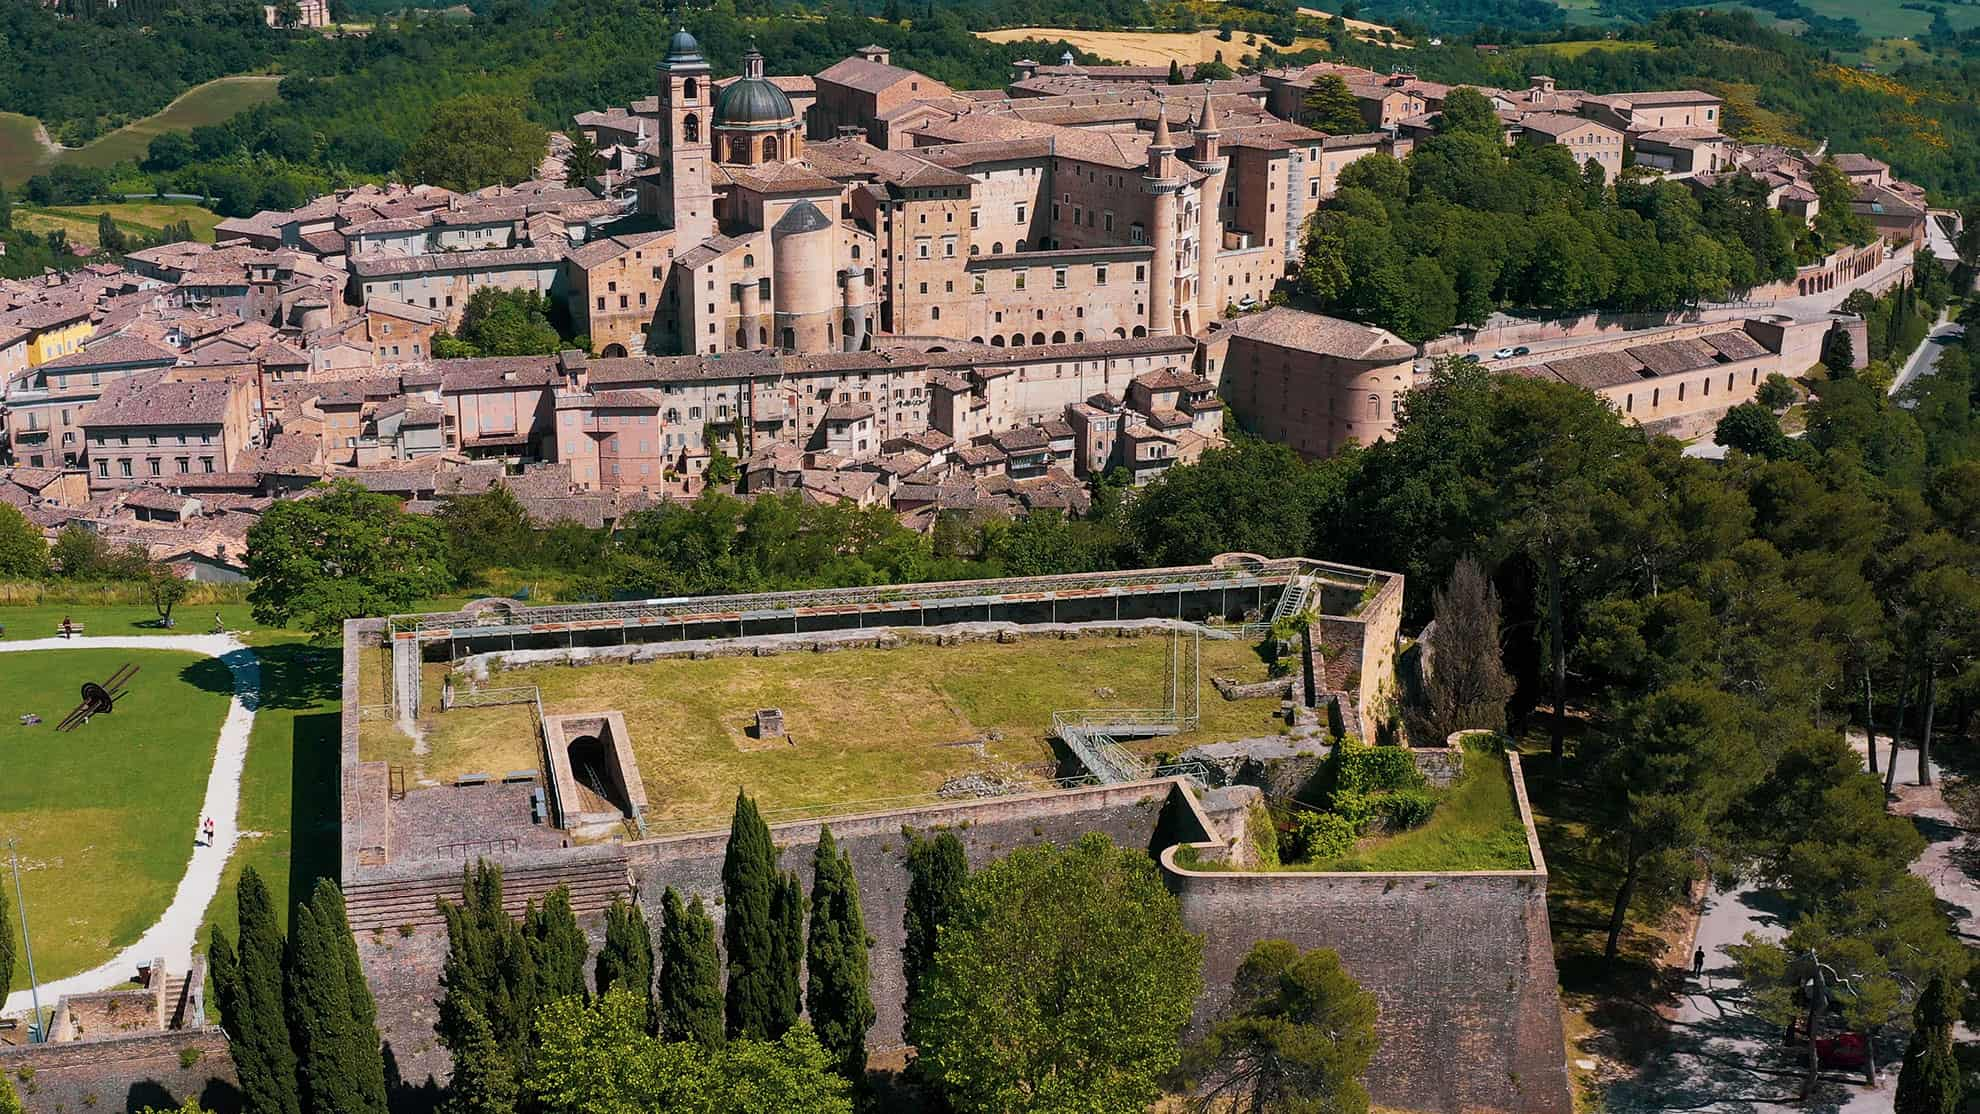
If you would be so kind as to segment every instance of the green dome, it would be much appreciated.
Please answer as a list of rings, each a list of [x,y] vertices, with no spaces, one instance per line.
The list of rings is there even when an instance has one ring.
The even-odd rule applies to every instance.
[[[702,51],[697,40],[684,28],[680,28],[672,38],[666,60],[671,63],[704,61]]]
[[[733,82],[722,90],[715,104],[714,126],[744,128],[785,123],[795,118],[795,111],[787,95],[767,79],[746,77]]]

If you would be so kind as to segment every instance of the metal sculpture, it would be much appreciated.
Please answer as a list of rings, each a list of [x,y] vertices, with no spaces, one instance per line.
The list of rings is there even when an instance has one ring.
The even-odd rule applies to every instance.
[[[57,732],[67,732],[85,724],[96,715],[111,712],[115,703],[124,693],[129,682],[139,669],[138,665],[127,663],[120,667],[103,683],[85,682],[81,687],[81,701],[56,727]]]

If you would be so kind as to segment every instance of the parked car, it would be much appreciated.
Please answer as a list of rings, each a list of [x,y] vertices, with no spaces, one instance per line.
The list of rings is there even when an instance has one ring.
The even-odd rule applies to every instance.
[[[1528,355],[1532,352],[1529,346],[1518,346],[1513,349],[1513,356],[1520,357]]]

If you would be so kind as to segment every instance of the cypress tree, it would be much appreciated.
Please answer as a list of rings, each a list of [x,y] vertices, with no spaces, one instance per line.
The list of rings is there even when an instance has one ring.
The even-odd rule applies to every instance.
[[[779,1038],[798,1023],[803,1003],[800,971],[804,953],[805,900],[801,882],[795,871],[783,871],[779,873],[771,904],[772,948],[771,1039]]]
[[[302,1086],[311,1114],[386,1114],[383,1063],[373,1001],[363,978],[340,890],[326,879],[319,882],[308,903],[297,907],[290,942],[287,986],[290,1023],[296,1042]]]
[[[535,981],[530,997],[530,1016],[543,1005],[560,998],[585,995],[584,967],[588,949],[586,938],[576,922],[568,887],[560,885],[547,894],[541,908],[532,903],[525,914],[524,933],[528,941]]]
[[[462,904],[456,905],[443,899],[438,904],[449,925],[449,953],[441,977],[444,992],[435,1028],[442,1042],[458,1059],[475,1043],[476,1015],[489,1030],[514,1079],[525,1078],[533,1033],[535,1000],[539,987],[530,940],[519,924],[504,911],[500,869],[484,861],[464,870]]]
[[[654,1024],[654,986],[655,954],[648,925],[638,906],[616,897],[607,909],[604,941],[595,964],[595,986],[600,997],[615,985],[644,1000],[651,1030]]]
[[[519,1090],[512,1065],[499,1046],[486,1019],[470,1008],[463,1015],[462,1047],[454,1053],[454,1068],[443,1110],[446,1114],[514,1114]]]
[[[669,1042],[695,1042],[709,1049],[723,1044],[723,1002],[713,924],[698,895],[686,907],[672,886],[664,892],[658,1013],[660,1037]]]
[[[1953,1051],[1953,1028],[1960,1011],[1948,979],[1943,973],[1932,976],[1914,1009],[1914,1029],[1906,1051],[1896,1087],[1894,1114],[1953,1114],[1961,1108],[1963,1077]]]
[[[865,1034],[876,1017],[869,989],[868,946],[856,877],[849,857],[837,848],[828,827],[822,829],[814,855],[814,878],[806,953],[806,1005],[813,1029],[843,1075],[855,1081],[863,1080],[866,1064]]]
[[[953,833],[944,830],[931,839],[915,838],[911,841],[907,863],[910,876],[904,911],[903,971],[906,993],[906,1039],[913,1045],[916,1004],[925,991],[934,960],[939,932],[957,909],[970,870],[962,844]]]
[[[728,976],[725,1008],[727,1036],[732,1039],[773,1039],[784,1031],[774,1027],[776,986],[772,897],[778,885],[775,868],[775,853],[767,827],[753,802],[739,790],[723,867],[724,909],[724,944]]]
[[[10,911],[8,894],[4,888],[0,888],[0,1001],[4,1001],[10,991],[15,963],[15,946],[13,938],[13,918]],[[4,211],[4,194],[0,194],[0,211]]]
[[[238,948],[217,928],[209,942],[209,967],[216,997],[230,1033],[230,1046],[246,1108],[261,1114],[300,1114],[297,1056],[284,1010],[284,941],[267,888],[255,869],[247,866],[236,884]]]

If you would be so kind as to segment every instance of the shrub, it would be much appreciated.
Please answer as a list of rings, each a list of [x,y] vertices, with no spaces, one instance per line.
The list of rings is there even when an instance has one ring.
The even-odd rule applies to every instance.
[[[1378,810],[1386,828],[1391,831],[1401,831],[1417,827],[1426,822],[1434,811],[1437,802],[1434,794],[1426,789],[1406,789],[1387,794],[1377,799]]]
[[[1409,750],[1401,747],[1374,747],[1344,739],[1330,754],[1321,776],[1322,785],[1332,808],[1334,798],[1347,793],[1366,794],[1422,787],[1425,783]]]
[[[1354,825],[1345,818],[1335,813],[1310,811],[1299,814],[1287,839],[1287,846],[1291,861],[1304,862],[1339,857],[1351,849],[1358,833]]]

